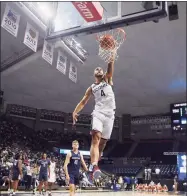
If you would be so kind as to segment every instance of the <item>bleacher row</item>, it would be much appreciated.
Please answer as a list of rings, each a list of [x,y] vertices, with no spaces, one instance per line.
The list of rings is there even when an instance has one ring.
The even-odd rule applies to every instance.
[[[164,152],[173,152],[174,142],[172,139],[170,140],[143,140],[139,142],[130,156],[131,157],[151,157],[151,160],[157,162],[162,161],[163,164],[176,164],[176,156],[165,156]],[[132,145],[134,141],[130,140],[128,140],[123,143],[124,144],[118,144],[109,152],[108,156],[111,157],[126,157],[128,152]],[[178,149],[175,150],[178,152],[185,152],[186,150],[186,143],[185,141],[179,143]]]
[[[144,172],[144,166],[140,166],[126,165],[128,166],[119,167],[107,166],[102,166],[101,168],[105,171],[109,173],[111,173],[111,172],[118,175],[124,176],[137,176],[139,172]],[[155,169],[158,168],[160,169],[160,177],[162,178],[166,178],[171,176],[175,176],[177,173],[177,166],[175,165],[171,165],[167,164],[167,165],[156,164],[152,164],[148,167],[150,167],[152,171],[152,174],[155,174]]]
[[[153,171],[157,168],[161,169],[160,170],[160,175],[165,176],[167,176],[171,174],[176,175],[177,173],[177,166],[176,165],[172,165],[166,164],[168,165],[152,165],[150,166]]]
[[[118,175],[124,175],[124,174],[128,176],[136,176],[141,169],[143,167],[139,166],[127,166],[125,167],[115,168],[113,169],[113,173],[117,174]]]

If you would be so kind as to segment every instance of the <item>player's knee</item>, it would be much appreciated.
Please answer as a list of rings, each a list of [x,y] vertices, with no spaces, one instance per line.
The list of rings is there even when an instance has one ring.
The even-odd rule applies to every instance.
[[[100,143],[100,145],[106,145],[106,144],[108,140],[106,139],[101,138]]]
[[[92,135],[92,144],[95,145],[99,145],[99,144],[101,137],[101,133],[99,132],[94,132]]]
[[[72,192],[76,191],[74,189],[74,185],[70,185],[69,187],[69,191]]]

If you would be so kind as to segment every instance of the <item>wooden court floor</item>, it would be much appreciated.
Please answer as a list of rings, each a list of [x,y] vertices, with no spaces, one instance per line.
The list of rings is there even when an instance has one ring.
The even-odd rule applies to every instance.
[[[148,193],[142,192],[125,191],[119,191],[115,192],[111,191],[93,191],[89,192],[85,191],[77,191],[76,196],[108,196],[154,196],[152,195],[164,196],[168,195],[173,196],[171,195],[176,196],[174,195],[186,196],[186,193],[182,193],[174,194],[173,192],[165,193]],[[68,192],[54,192],[56,191],[52,192],[52,196],[67,196],[69,195]],[[34,196],[32,193],[28,193],[18,192],[17,191],[16,196],[29,196],[33,195]],[[0,196],[7,196],[9,195],[5,192],[0,192]]]

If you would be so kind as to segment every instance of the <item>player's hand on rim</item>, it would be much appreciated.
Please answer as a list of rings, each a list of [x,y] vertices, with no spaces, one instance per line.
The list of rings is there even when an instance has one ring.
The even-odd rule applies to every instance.
[[[72,115],[73,119],[73,125],[75,125],[77,121],[77,119],[79,115],[76,113],[74,111]]]

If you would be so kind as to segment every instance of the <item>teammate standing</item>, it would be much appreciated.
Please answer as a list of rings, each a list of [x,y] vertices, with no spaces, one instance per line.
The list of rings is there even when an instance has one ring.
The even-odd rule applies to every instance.
[[[38,161],[38,166],[40,166],[39,177],[39,194],[42,195],[41,190],[42,192],[42,187],[44,184],[45,190],[46,194],[47,193],[47,189],[48,177],[50,178],[50,171],[49,167],[50,165],[50,161],[47,159],[47,155],[44,153],[41,160]]]
[[[90,86],[86,91],[85,95],[76,107],[73,113],[73,123],[75,124],[77,120],[78,114],[84,107],[87,103],[91,96],[92,95],[94,96],[95,100],[95,106],[94,110],[92,114],[92,139],[90,152],[91,160],[91,164],[89,169],[92,173],[94,178],[98,178],[101,174],[101,172],[98,167],[98,162],[105,147],[107,142],[110,138],[112,132],[114,120],[115,109],[116,109],[114,92],[113,91],[112,86],[113,84],[112,79],[114,68],[114,64],[115,54],[112,54],[110,61],[108,64],[108,68],[106,74],[101,67],[97,67],[94,71],[95,81],[95,83]]]
[[[70,196],[74,196],[75,195],[76,185],[80,184],[79,183],[79,172],[82,162],[82,165],[85,171],[87,171],[88,170],[85,162],[82,155],[80,153],[78,149],[79,148],[79,144],[77,140],[74,140],[72,143],[72,147],[73,149],[67,154],[66,159],[64,165],[64,170],[66,175],[66,179],[69,184]]]
[[[50,178],[48,180],[49,192],[49,196],[52,196],[51,191],[52,185],[55,183],[56,179],[56,172],[55,174],[56,166],[55,157],[52,157],[50,163],[50,168],[49,166],[50,170]]]
[[[15,195],[16,192],[18,187],[19,180],[23,178],[22,169],[22,155],[18,154],[16,154],[15,159],[13,163],[12,169],[11,174],[12,172],[12,183],[13,193],[11,194]]]

